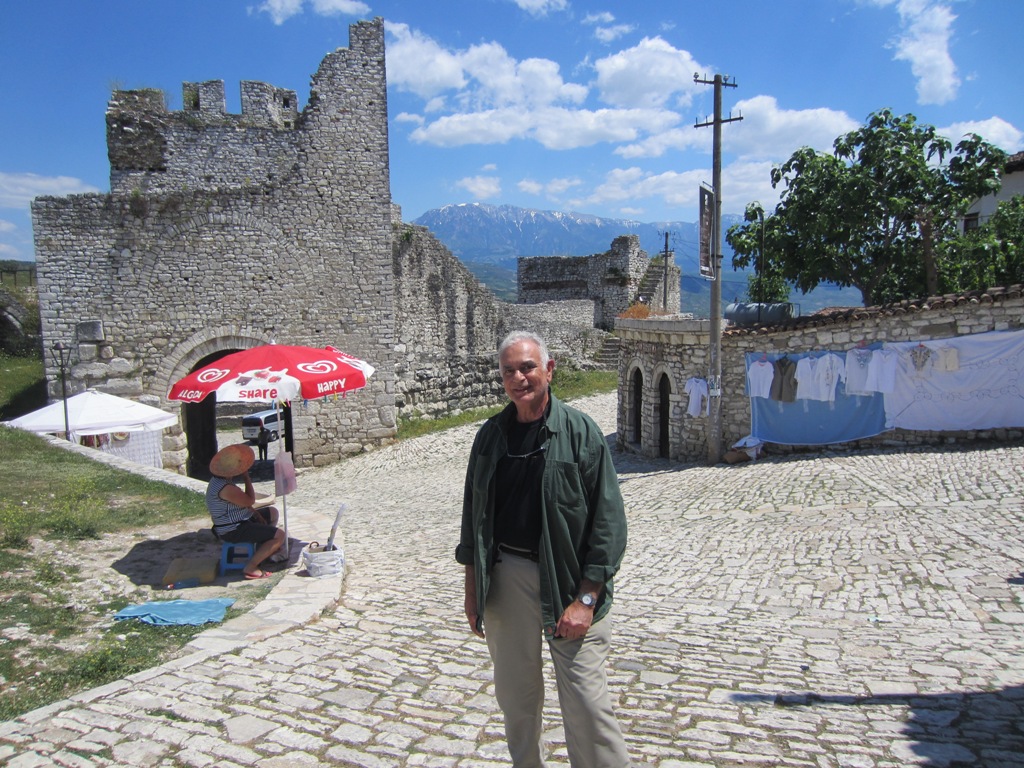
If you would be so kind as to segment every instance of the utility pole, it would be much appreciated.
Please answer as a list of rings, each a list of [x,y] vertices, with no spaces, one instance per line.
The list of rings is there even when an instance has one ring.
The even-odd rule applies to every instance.
[[[742,116],[722,118],[722,87],[738,87],[729,75],[716,74],[711,81],[694,74],[694,83],[714,85],[714,119],[701,123],[695,123],[695,128],[713,126],[713,178],[712,183],[715,197],[712,248],[714,275],[712,279],[710,312],[711,330],[708,385],[709,391],[708,426],[708,464],[717,464],[721,457],[722,426],[721,421],[721,269],[722,259],[721,236],[721,127],[723,123],[742,120]]]

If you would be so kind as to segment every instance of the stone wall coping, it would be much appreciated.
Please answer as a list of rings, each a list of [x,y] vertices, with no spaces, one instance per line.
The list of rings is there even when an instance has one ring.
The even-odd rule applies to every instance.
[[[643,319],[628,319],[620,318],[615,320],[615,330],[622,335],[630,334],[630,332],[643,334],[658,333],[678,334],[683,333],[710,333],[711,327],[711,321],[707,319],[695,319],[691,316],[676,315],[672,316],[662,316]]]

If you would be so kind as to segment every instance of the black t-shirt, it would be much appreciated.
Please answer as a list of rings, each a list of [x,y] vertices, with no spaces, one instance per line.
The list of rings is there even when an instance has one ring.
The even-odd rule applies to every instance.
[[[495,477],[495,539],[497,543],[528,550],[538,550],[541,528],[540,505],[546,443],[542,442],[541,434],[544,418],[528,423],[513,421],[508,430],[506,456],[499,460]]]

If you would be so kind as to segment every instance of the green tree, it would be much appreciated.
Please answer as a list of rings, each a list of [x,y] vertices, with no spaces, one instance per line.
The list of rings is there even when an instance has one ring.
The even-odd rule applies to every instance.
[[[742,254],[746,256],[735,256],[733,262],[734,266],[749,266],[752,260],[756,271],[748,275],[748,296],[750,301],[761,303],[785,302],[789,299],[790,287],[783,275],[779,261],[766,258],[767,243],[774,235],[770,236],[768,230],[776,224],[771,218],[765,219],[765,213],[761,202],[754,202],[747,205],[743,220],[749,224],[731,226],[725,237],[736,254]]]
[[[960,290],[975,290],[1024,283],[1024,195],[1017,195],[1009,200],[1001,202],[989,220],[977,229],[963,233],[960,237],[943,244],[940,261],[941,277],[944,282],[960,286]]]
[[[777,268],[784,278],[806,293],[825,281],[859,289],[866,304],[870,305],[945,290],[960,290],[960,286],[940,284],[940,275],[950,276],[950,270],[938,268],[938,245],[957,236],[956,222],[973,201],[998,189],[1006,153],[972,134],[963,138],[955,147],[932,127],[918,124],[914,115],[895,116],[889,109],[872,114],[864,126],[836,139],[832,154],[820,153],[806,146],[796,151],[786,163],[771,170],[772,187],[782,186],[781,199],[773,215],[765,220],[766,257],[761,269]],[[752,230],[761,225],[749,222],[729,230],[728,238],[735,251],[734,267],[748,267],[756,251]]]

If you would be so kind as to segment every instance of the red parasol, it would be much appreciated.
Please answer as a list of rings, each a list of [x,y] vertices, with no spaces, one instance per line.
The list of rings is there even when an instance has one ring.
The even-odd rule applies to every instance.
[[[171,387],[168,399],[197,403],[216,391],[218,400],[246,402],[285,402],[297,399],[312,399],[362,388],[375,369],[368,363],[329,346],[322,348],[270,344],[229,354],[181,379]]]
[[[297,399],[311,399],[340,394],[362,388],[375,369],[369,364],[330,346],[322,348],[269,344],[229,354],[191,373],[171,386],[168,399],[189,402],[200,402],[212,393],[216,393],[218,400],[238,402],[272,402],[276,404]],[[275,461],[276,494],[283,497],[283,518],[286,537],[284,554],[290,552],[287,531],[287,493],[294,489],[294,471],[290,454],[281,450]],[[284,482],[281,478],[290,478],[290,482]]]

